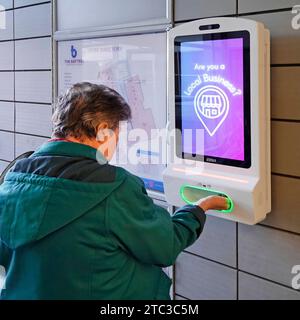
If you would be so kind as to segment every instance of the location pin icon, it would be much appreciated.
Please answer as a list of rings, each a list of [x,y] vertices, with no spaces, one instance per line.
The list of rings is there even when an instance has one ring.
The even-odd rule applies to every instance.
[[[229,101],[228,97],[224,91],[218,87],[213,85],[209,85],[201,88],[196,94],[194,100],[194,108],[197,116],[203,125],[205,129],[210,136],[214,136],[214,135],[218,130],[226,119],[228,115],[229,111]]]

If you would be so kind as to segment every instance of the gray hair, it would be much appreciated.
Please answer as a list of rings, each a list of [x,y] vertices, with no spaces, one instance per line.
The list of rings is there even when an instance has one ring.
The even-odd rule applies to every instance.
[[[97,138],[97,128],[101,122],[107,122],[110,129],[114,130],[119,126],[119,122],[129,120],[131,117],[131,111],[129,106],[123,97],[113,89],[103,85],[92,84],[87,82],[74,84],[64,95],[59,97],[55,107],[55,110],[52,118],[54,127],[53,132],[56,138],[66,138],[68,135],[76,138],[81,138],[85,136],[89,138]]]

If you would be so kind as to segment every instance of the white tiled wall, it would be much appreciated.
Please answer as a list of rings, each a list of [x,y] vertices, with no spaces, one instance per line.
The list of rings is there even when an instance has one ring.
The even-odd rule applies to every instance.
[[[239,0],[239,11],[240,13],[251,12],[255,12],[269,10],[279,9],[291,7],[295,5],[300,4],[299,0],[250,0],[252,1],[246,0]]]
[[[236,267],[237,262],[236,259],[236,224],[225,220],[214,217],[209,216],[206,221],[206,225],[202,235],[200,239],[194,243],[191,247],[187,248],[186,251],[225,264],[229,266]]]
[[[6,102],[0,101],[0,130],[13,131],[14,131],[14,102]]]
[[[6,132],[1,132],[0,130],[0,158],[1,160],[12,161],[14,158],[14,133]]]
[[[5,10],[10,9],[13,7],[13,0],[1,0],[0,4],[0,8],[2,11],[3,7]]]
[[[179,256],[176,268],[176,293],[184,297],[195,300],[233,300],[237,298],[236,285],[237,287],[237,271],[223,266],[210,261],[205,260],[199,257],[185,253],[183,253]]]
[[[39,135],[47,137],[51,135],[52,128],[51,117],[52,113],[52,109],[51,105],[45,105],[22,103],[16,103],[16,131],[31,134]]]
[[[13,101],[14,99],[14,72],[0,72],[0,100],[9,100]]]
[[[51,103],[52,99],[52,73],[49,71],[32,71],[28,72],[15,72],[15,97],[16,101],[28,102],[47,103]]]
[[[236,0],[208,0],[210,1],[204,0],[175,0],[175,20],[178,21],[195,19],[212,16],[229,15],[235,14],[236,8]],[[202,9],[205,7],[205,10]]]
[[[0,42],[0,70],[13,70],[14,68],[14,42],[12,41],[7,41],[5,42]]]
[[[18,156],[28,151],[33,151],[35,150],[49,139],[40,137],[32,136],[28,135],[16,134],[16,156]]]
[[[120,25],[125,24],[139,24],[143,25],[143,22],[151,20],[159,21],[162,19],[166,18],[167,10],[166,0],[86,0],[76,1],[72,0],[57,0],[57,10],[58,14],[57,19],[58,31],[80,28],[103,27]]]
[[[240,300],[300,300],[300,292],[298,291],[292,290],[286,287],[281,286],[277,284],[269,282],[257,277],[241,272],[239,274],[239,296]]]
[[[9,162],[7,162],[0,160],[0,174],[4,171],[7,166],[8,166]]]
[[[23,8],[15,10],[15,39],[21,38],[25,38],[45,36],[51,34],[51,4],[43,4],[45,5],[40,5]]]
[[[46,38],[42,38],[25,40],[16,41],[15,46],[15,70],[22,70],[45,69],[52,69],[51,41],[51,37]]]
[[[4,40],[8,40],[13,39],[13,12],[12,10],[10,11],[6,11],[5,13],[1,13],[1,18],[4,19],[5,19],[6,28],[4,29],[0,28],[0,41]]]
[[[38,4],[42,2],[46,2],[48,0],[42,1],[44,0],[14,0],[14,6],[15,8],[19,7],[24,6],[35,4]]]
[[[52,94],[52,6],[51,1],[35,0],[14,0],[14,8],[4,12],[6,20],[6,30],[0,29],[0,173],[10,160],[22,153],[37,148],[51,136]],[[13,8],[13,1],[0,0],[0,4],[4,4],[8,8]]]
[[[300,252],[299,248],[300,240],[298,235],[289,234],[285,232],[259,226],[250,227],[243,225],[239,225],[239,265],[241,270],[254,274],[269,280],[289,286],[291,285],[292,276],[291,271],[293,266],[299,264],[300,258]],[[296,247],[299,250],[295,250]],[[280,259],[277,257],[283,257]]]

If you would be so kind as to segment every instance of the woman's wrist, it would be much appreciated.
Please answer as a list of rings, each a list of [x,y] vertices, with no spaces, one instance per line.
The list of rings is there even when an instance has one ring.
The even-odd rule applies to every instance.
[[[209,210],[210,208],[210,199],[204,199],[198,203],[198,206],[205,212]]]

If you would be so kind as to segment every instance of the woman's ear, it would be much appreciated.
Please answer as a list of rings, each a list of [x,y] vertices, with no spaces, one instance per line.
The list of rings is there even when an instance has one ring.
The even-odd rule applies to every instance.
[[[99,124],[97,128],[97,136],[96,138],[98,142],[105,142],[107,139],[107,132],[109,127],[107,122],[102,122],[104,123]]]
[[[118,140],[118,130],[109,129],[109,127],[107,123],[102,123],[102,124],[98,126],[97,139],[96,137],[98,144],[98,149],[104,156],[108,161],[111,160],[115,152],[117,146]]]
[[[97,128],[98,132],[100,130],[108,129],[109,127],[108,123],[107,122],[103,122],[99,124]]]

